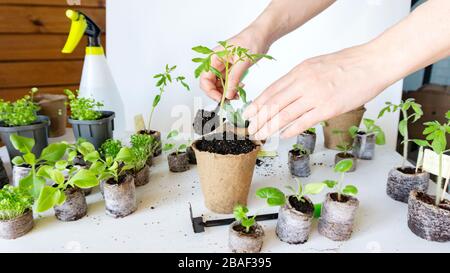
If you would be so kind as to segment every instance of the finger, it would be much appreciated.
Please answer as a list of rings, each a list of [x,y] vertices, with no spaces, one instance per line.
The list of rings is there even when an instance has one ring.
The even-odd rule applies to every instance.
[[[237,90],[237,86],[239,85],[244,74],[248,69],[251,65],[248,61],[244,61],[246,62],[240,62],[232,66],[229,74],[228,85],[228,89],[226,95],[227,99],[232,99],[236,96]]]
[[[293,82],[294,78],[289,73],[284,76],[271,85],[247,107],[243,114],[244,118],[249,119],[257,114],[259,110],[265,102],[289,85]]]
[[[314,126],[320,122],[328,118],[328,114],[324,111],[322,107],[317,107],[309,111],[304,114],[283,131],[280,138],[290,138],[296,136],[301,133]]]
[[[296,120],[304,114],[313,109],[313,104],[305,101],[306,100],[299,99],[294,102],[283,109],[271,119],[264,123],[260,130],[255,134],[255,139],[266,139],[283,128],[290,124]]]
[[[216,79],[210,79],[212,78],[206,75],[210,73],[204,73],[205,76],[201,77],[200,80],[200,88],[206,92],[207,96],[216,101],[220,101],[221,97],[222,97],[222,93],[216,88],[216,84],[215,83]]]

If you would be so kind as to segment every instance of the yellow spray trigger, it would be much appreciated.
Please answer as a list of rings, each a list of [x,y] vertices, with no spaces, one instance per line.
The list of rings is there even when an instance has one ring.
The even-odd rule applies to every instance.
[[[62,48],[62,53],[71,53],[73,52],[83,36],[88,26],[87,22],[84,16],[80,13],[69,9],[69,10],[66,11],[66,15],[72,22],[69,35],[65,45],[63,49]]]

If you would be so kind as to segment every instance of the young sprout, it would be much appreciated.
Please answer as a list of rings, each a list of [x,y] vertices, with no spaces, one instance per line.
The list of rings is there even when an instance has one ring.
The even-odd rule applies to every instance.
[[[358,192],[358,190],[356,186],[352,185],[346,185],[343,189],[344,177],[345,173],[349,171],[352,167],[354,162],[350,159],[346,159],[341,161],[340,161],[335,165],[334,170],[335,172],[340,173],[340,177],[337,181],[333,180],[327,180],[322,183],[324,183],[330,188],[335,188],[338,198],[339,203],[342,199],[342,194],[351,196],[355,196]]]
[[[233,211],[236,221],[238,221],[245,229],[245,233],[249,233],[250,232],[250,228],[255,225],[256,221],[255,222],[256,214],[252,217],[250,219],[247,215],[248,211],[249,212],[248,208],[242,205],[236,205]]]
[[[29,94],[18,100],[14,102],[5,101],[2,99],[0,99],[0,121],[8,126],[22,126],[31,124],[37,120],[37,112],[40,108],[33,100],[34,94],[39,90],[36,88],[32,88]]]
[[[310,128],[304,132],[307,134],[316,134],[316,129],[314,128]]]
[[[376,144],[379,145],[384,145],[385,143],[385,134],[380,126],[376,125],[374,120],[366,118],[362,120],[365,127],[365,129],[355,126],[350,127],[349,132],[353,139],[357,134],[359,132],[363,132],[367,134],[371,134],[374,133],[376,137]]]
[[[420,119],[422,117],[423,113],[422,109],[420,104],[416,103],[414,99],[410,98],[408,100],[402,101],[397,105],[393,104],[390,102],[386,102],[386,106],[379,112],[378,118],[380,118],[387,112],[395,112],[400,110],[401,114],[401,120],[399,123],[399,132],[403,139],[402,143],[403,145],[403,156],[402,169],[404,169],[406,161],[408,160],[408,145],[411,140],[409,139],[408,126],[408,122],[412,120],[413,123]],[[408,110],[412,109],[413,113],[408,116]]]
[[[353,145],[343,140],[343,134],[345,134],[345,132],[341,130],[337,130],[337,129],[332,131],[333,134],[338,135],[339,139],[339,144],[335,147],[345,155],[349,154],[353,147]],[[352,134],[349,128],[349,132],[352,136]]]
[[[297,143],[292,146],[293,148],[292,150],[296,152],[300,155],[309,155],[310,153],[311,152],[307,149],[301,144],[300,144]]]
[[[102,114],[98,109],[104,105],[102,103],[98,102],[91,98],[78,97],[78,89],[75,93],[68,89],[64,91],[67,96],[69,100],[67,104],[70,106],[71,114],[71,118],[75,120],[96,120],[100,118]]]
[[[177,156],[178,156],[179,153],[181,153],[185,152],[187,148],[187,144],[182,144],[178,146],[176,144],[172,143],[165,143],[165,145],[163,147],[163,151],[168,152],[174,151]],[[167,136],[167,141],[172,140],[179,135],[179,132],[176,130],[172,130]]]
[[[173,76],[172,73],[176,69],[177,65],[170,66],[166,63],[165,70],[161,73],[159,73],[153,76],[153,78],[158,79],[155,86],[159,89],[159,93],[154,97],[151,109],[148,120],[147,130],[151,130],[151,124],[153,115],[156,107],[159,103],[163,94],[168,86],[174,81],[180,84],[188,91],[190,91],[190,87],[185,81],[186,78],[183,76]]]

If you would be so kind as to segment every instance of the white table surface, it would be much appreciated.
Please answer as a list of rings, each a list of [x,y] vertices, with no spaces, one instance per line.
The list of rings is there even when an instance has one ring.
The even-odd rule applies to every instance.
[[[32,231],[23,237],[15,240],[0,240],[0,252],[228,252],[227,242],[228,238],[227,226],[207,228],[204,233],[194,234],[190,220],[188,202],[192,203],[194,216],[204,215],[206,219],[226,218],[231,215],[219,215],[209,212],[204,206],[198,177],[195,166],[191,166],[191,170],[183,173],[169,173],[165,155],[157,157],[151,171],[151,181],[148,185],[137,188],[138,210],[131,215],[121,219],[114,219],[104,214],[104,203],[97,189],[88,198],[88,216],[74,222],[61,222],[56,219],[51,211],[35,216],[35,226]],[[316,219],[313,224],[312,233],[308,242],[302,245],[289,245],[278,240],[275,234],[276,220],[260,222],[266,233],[262,252],[450,252],[450,243],[435,243],[426,241],[417,237],[408,229],[406,221],[407,205],[390,199],[385,192],[388,171],[401,163],[402,157],[395,152],[384,147],[377,147],[375,160],[369,161],[359,161],[357,171],[347,175],[347,182],[357,185],[359,190],[360,207],[358,211],[352,238],[345,242],[334,242],[318,234]],[[295,139],[283,142],[279,148],[279,157],[271,160],[270,166],[257,168],[254,175],[248,203],[251,214],[257,210],[261,213],[277,212],[277,208],[267,208],[262,200],[257,199],[254,193],[258,188],[266,186],[276,186],[283,189],[286,184],[296,185],[290,176],[287,166],[287,151]],[[311,159],[312,176],[303,180],[305,183],[337,178],[331,169],[335,151],[323,149],[320,132],[318,142]],[[1,148],[0,153],[5,165],[9,170],[9,160],[5,148]],[[315,202],[321,201],[323,195],[312,197]],[[73,139],[70,131],[64,139]]]

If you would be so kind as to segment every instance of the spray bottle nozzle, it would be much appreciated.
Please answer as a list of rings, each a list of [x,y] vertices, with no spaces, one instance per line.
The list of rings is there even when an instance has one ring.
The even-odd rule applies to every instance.
[[[68,38],[66,43],[61,53],[72,53],[84,35],[88,36],[88,47],[100,47],[100,40],[101,30],[95,23],[95,22],[83,13],[78,11],[70,10],[70,9],[66,11],[66,15],[72,22]]]

